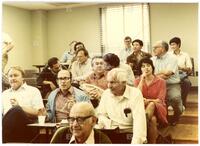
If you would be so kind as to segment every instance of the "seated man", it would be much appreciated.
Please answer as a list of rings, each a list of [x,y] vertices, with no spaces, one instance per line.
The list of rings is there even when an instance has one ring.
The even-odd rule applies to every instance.
[[[62,70],[58,72],[57,83],[58,81],[59,88],[58,88],[51,92],[49,96],[48,97],[48,101],[46,105],[47,111],[47,121],[54,122],[60,122],[64,119],[68,119],[67,118],[69,115],[70,110],[74,103],[82,101],[88,101],[89,103],[89,99],[86,94],[82,91],[76,88],[71,86],[72,78],[72,77],[71,73],[67,70]]]
[[[170,124],[174,126],[175,126],[179,119],[183,111],[181,96],[180,79],[178,69],[178,62],[176,57],[168,52],[169,47],[167,43],[164,41],[159,41],[155,43],[153,51],[154,52],[154,56],[152,58],[153,63],[155,67],[155,75],[165,80],[166,80],[167,92],[167,103],[168,107],[170,105],[173,107],[174,113],[173,117],[171,121],[169,119]]]
[[[124,48],[120,50],[119,57],[120,58],[120,62],[125,63],[126,63],[126,58],[133,53],[133,49],[131,45],[132,40],[131,37],[127,36],[124,38]]]
[[[124,70],[125,70],[125,71],[127,75],[127,84],[131,86],[133,86],[133,82],[135,79],[134,73],[133,72],[130,66],[126,64],[122,63],[120,63],[120,61],[119,57],[115,54],[111,53],[108,53],[104,55],[103,58],[105,62],[106,66],[106,70],[109,71],[114,68],[120,68]]]
[[[178,66],[179,74],[181,82],[181,95],[184,108],[185,107],[186,107],[187,96],[190,90],[191,86],[191,82],[188,77],[188,76],[192,71],[192,65],[190,57],[186,52],[181,51],[180,46],[181,48],[181,39],[177,37],[175,37],[171,39],[169,43],[172,50],[173,50],[172,54],[173,54],[177,57],[178,61]]]
[[[39,75],[37,79],[37,85],[41,86],[41,93],[43,98],[46,98],[49,93],[58,87],[58,85],[56,81],[58,71],[59,72],[61,68],[61,67],[60,63],[58,59],[59,58],[53,57],[48,60],[48,66],[45,67]]]
[[[71,67],[72,77],[74,81],[72,82],[79,83],[79,81],[83,80],[85,76],[89,74],[92,70],[91,65],[91,59],[89,58],[89,54],[87,50],[85,48],[81,48],[77,50],[76,53],[76,58],[77,60],[72,63],[72,69]]]
[[[82,83],[81,88],[82,89],[91,97],[91,101],[94,107],[96,108],[98,105],[100,97],[104,90],[107,89],[107,79],[106,81],[107,71],[105,69],[105,63],[102,57],[103,56],[94,56],[92,59],[92,64],[91,62],[93,72],[86,77]],[[90,85],[94,85],[95,86],[90,86]],[[88,84],[83,84],[86,83]],[[88,86],[89,83],[89,88]]]
[[[139,74],[138,72],[139,68],[138,70],[138,65],[140,60],[145,57],[149,57],[150,58],[151,56],[152,55],[146,52],[142,51],[143,43],[143,41],[138,39],[136,39],[132,42],[133,50],[134,50],[132,54],[129,57],[128,55],[126,62],[127,60],[127,64],[130,64],[133,70],[135,76],[138,76]]]
[[[28,126],[27,128],[27,124],[35,122],[37,119],[38,114],[40,109],[44,109],[44,107],[42,99],[40,92],[37,88],[30,86],[25,83],[23,78],[24,76],[24,71],[19,67],[11,67],[8,72],[8,77],[11,88],[4,91],[2,95],[3,110],[3,114],[2,127],[3,131],[2,135],[3,143],[12,142],[29,142],[33,138],[34,134]]]
[[[51,140],[51,143],[60,143],[79,144],[107,144],[111,143],[110,139],[104,134],[98,130],[93,128],[95,125],[97,121],[97,119],[95,116],[95,112],[93,107],[90,103],[86,102],[79,102],[75,104],[74,104],[72,108],[71,107],[70,115],[68,118],[69,123],[70,125],[70,129],[67,130],[61,134],[58,132],[54,133],[58,135],[54,135],[53,137],[53,140]],[[69,130],[71,131],[71,135],[69,131]]]
[[[139,89],[129,86],[126,84],[127,80],[126,72],[123,70],[119,68],[115,68],[108,72],[107,78],[108,84],[108,89],[105,90],[102,95],[97,114],[99,119],[99,127],[102,128],[114,128],[118,127],[121,129],[131,128],[133,129],[133,133],[132,142],[130,143],[137,144],[141,144],[145,142],[146,140],[147,127],[146,126],[146,119],[144,105],[143,98],[142,94]]]

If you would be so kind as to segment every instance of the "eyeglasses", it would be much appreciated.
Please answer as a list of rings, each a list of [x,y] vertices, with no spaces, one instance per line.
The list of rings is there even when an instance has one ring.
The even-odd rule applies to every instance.
[[[90,116],[82,117],[75,117],[77,118],[72,117],[68,117],[67,119],[70,124],[72,124],[76,119],[76,121],[79,125],[84,123],[85,120],[93,116],[91,114]]]
[[[70,79],[70,77],[60,77],[56,79],[60,81],[62,80],[66,81]]]

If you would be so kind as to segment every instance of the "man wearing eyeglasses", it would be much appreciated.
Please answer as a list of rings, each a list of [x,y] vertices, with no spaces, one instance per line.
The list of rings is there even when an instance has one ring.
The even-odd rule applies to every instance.
[[[107,144],[111,143],[110,139],[104,134],[98,130],[96,129],[94,129],[97,119],[95,116],[95,112],[94,108],[91,103],[85,102],[79,102],[75,104],[74,104],[70,112],[70,116],[67,118],[69,122],[70,128],[66,130],[63,134],[61,134],[58,132],[57,131],[58,135],[55,135],[56,139],[57,140],[52,143],[60,143],[79,144]],[[64,134],[65,132],[65,136],[63,136]]]
[[[76,88],[71,85],[72,80],[72,76],[70,71],[66,70],[61,70],[60,72],[59,70],[57,77],[57,81],[59,88],[58,88],[51,92],[49,96],[48,97],[48,101],[46,105],[47,111],[47,119],[45,120],[52,122],[60,122],[64,119],[67,119],[68,115],[69,117],[69,112],[71,108],[76,102],[85,101],[90,102],[89,97],[82,91]]]

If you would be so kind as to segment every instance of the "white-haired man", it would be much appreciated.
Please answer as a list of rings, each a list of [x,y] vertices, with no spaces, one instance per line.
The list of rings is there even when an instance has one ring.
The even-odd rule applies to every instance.
[[[102,95],[97,114],[99,119],[99,123],[100,127],[109,128],[113,128],[118,127],[121,129],[131,128],[133,129],[133,133],[132,142],[130,143],[137,144],[141,144],[145,142],[146,140],[146,131],[147,133],[146,125],[146,121],[144,105],[143,98],[142,94],[139,89],[130,86],[126,84],[127,80],[126,73],[125,71],[119,68],[115,68],[108,72],[107,78],[108,84],[108,89],[104,91]]]

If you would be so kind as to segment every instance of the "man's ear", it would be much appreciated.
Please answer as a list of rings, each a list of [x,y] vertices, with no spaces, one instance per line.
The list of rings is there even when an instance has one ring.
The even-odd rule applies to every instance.
[[[97,117],[93,116],[92,119],[93,126],[94,125],[98,124],[97,123]]]

